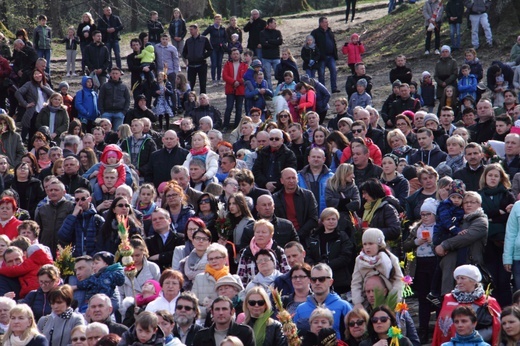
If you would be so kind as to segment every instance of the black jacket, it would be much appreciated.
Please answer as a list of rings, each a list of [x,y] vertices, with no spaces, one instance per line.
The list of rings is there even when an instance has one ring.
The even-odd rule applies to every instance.
[[[181,233],[173,232],[173,227],[171,227],[170,231],[166,240],[166,243],[164,243],[160,235],[156,233],[149,237],[145,240],[150,256],[158,254],[160,258],[156,261],[153,261],[163,270],[172,266],[172,262],[173,254],[175,247],[185,244],[184,235]]]
[[[130,92],[127,86],[123,83],[121,79],[116,81],[110,78],[106,83],[102,85],[99,92],[98,101],[98,107],[100,114],[107,112],[112,112],[114,113],[121,112],[125,115],[128,111],[130,106]]]
[[[303,143],[301,144],[294,144],[292,141],[288,146],[288,147],[294,154],[296,158],[297,162],[297,171],[299,171],[305,166],[307,159],[307,157],[305,157],[305,153],[306,153],[311,144],[309,140],[305,137],[303,137]]]
[[[338,55],[337,46],[334,34],[330,28],[325,31],[318,27],[311,32],[311,34],[315,39],[316,44],[318,47],[320,54],[320,60],[324,60],[328,56],[332,56],[336,60],[338,60]],[[327,45],[327,40],[326,35],[330,35],[333,42],[333,49],[332,54],[328,54]]]
[[[163,24],[159,21],[156,21],[148,20],[147,23],[149,39],[149,42],[154,43],[156,44],[160,42],[160,37],[164,30]]]
[[[185,343],[186,346],[191,346],[193,345],[193,341],[198,332],[205,328],[195,323],[189,328],[186,338]],[[177,338],[181,339],[180,333],[177,325],[175,325],[173,330],[172,333]]]
[[[254,53],[257,48],[258,44],[260,44],[260,32],[265,28],[267,24],[265,20],[259,18],[251,22],[253,23],[249,22],[244,26],[244,32],[249,32],[249,36],[248,41],[247,48],[253,51]]]
[[[103,42],[120,41],[120,31],[124,28],[120,17],[112,14],[108,18],[104,15],[98,19],[97,29],[102,32]],[[115,32],[109,33],[106,30],[110,28],[115,28]]]
[[[280,179],[282,170],[289,167],[296,169],[297,167],[297,162],[294,153],[283,143],[279,150],[273,153],[272,154],[270,146],[267,146],[258,152],[258,156],[254,163],[252,171],[255,177],[256,184],[261,188],[265,188],[268,182],[275,182],[277,188],[281,187]]]
[[[412,72],[410,68],[406,66],[401,67],[397,66],[390,70],[390,83],[392,83],[396,80],[400,80],[402,82],[400,83],[405,83],[410,84],[410,83],[412,79]]]
[[[62,175],[57,178],[65,185],[66,191],[66,192],[71,195],[75,195],[74,194],[77,188],[84,188],[88,190],[89,192],[93,192],[89,181],[78,174],[72,176],[65,174]]]
[[[213,121],[213,128],[217,129],[221,127],[222,121],[221,117],[221,113],[218,109],[213,106],[209,105],[202,105],[192,110],[192,111],[187,115],[191,117],[196,127],[198,128],[199,121],[202,117],[207,116],[211,117]]]
[[[251,346],[256,346],[256,344],[252,328],[246,325],[241,325],[231,321],[227,334],[238,337],[244,345]],[[214,325],[209,328],[204,329],[199,331],[195,336],[193,340],[193,346],[217,346],[214,338],[215,329]]]
[[[413,111],[414,113],[420,110],[421,106],[420,100],[414,98],[410,96],[407,100],[400,98],[396,99],[392,104],[391,109],[389,116],[389,120],[391,120],[395,128],[396,116],[402,113],[407,110]]]
[[[206,64],[206,59],[212,54],[213,48],[208,38],[204,36],[200,35],[196,37],[191,37],[186,40],[185,45],[183,49],[182,56],[184,59],[188,60],[189,65],[193,66],[196,65],[202,65]]]
[[[265,334],[266,332],[265,339],[263,345],[258,346],[288,346],[287,341],[285,336],[282,331],[282,325],[278,320],[270,319],[266,327]],[[252,328],[254,328],[254,321],[251,319],[248,325]]]
[[[493,118],[489,120],[484,122],[478,122],[477,124],[471,125],[468,129],[471,134],[471,140],[475,142],[480,144],[488,141],[492,139],[495,132],[495,122]]]
[[[125,116],[124,121],[125,124],[131,125],[132,120],[134,119],[138,119],[147,118],[153,123],[157,121],[157,117],[151,109],[147,108],[143,110],[136,105],[135,106],[134,108],[129,110]]]
[[[102,69],[102,74],[106,74],[110,65],[110,57],[108,49],[102,42],[98,45],[94,44],[96,43],[92,43],[86,47],[85,52],[85,64],[91,73],[96,69]]]
[[[35,215],[35,210],[39,202],[45,197],[45,193],[42,186],[41,181],[35,178],[30,178],[28,186],[26,191],[24,200],[20,200],[19,207],[28,211],[33,219]],[[13,179],[10,188],[18,192],[20,187],[16,179]]]
[[[367,86],[365,90],[371,97],[371,93],[372,87],[372,79],[373,78],[368,75],[359,76],[355,74],[354,75],[350,75],[347,79],[346,84],[346,90],[349,100],[351,96],[351,95],[357,92],[356,86],[358,81],[361,79],[365,79],[367,82]]]
[[[273,239],[280,247],[284,248],[287,243],[291,241],[295,241],[300,242],[300,238],[297,233],[295,229],[293,224],[288,220],[284,218],[273,215],[273,217],[270,221],[274,227],[274,232]],[[243,234],[240,243],[241,243],[240,247],[241,249],[249,246],[250,242],[254,235],[254,223],[251,223],[244,228]]]
[[[275,73],[275,77],[279,84],[280,83],[284,83],[284,73],[287,71],[291,71],[293,74],[295,83],[298,83],[300,80],[297,63],[289,59],[285,60],[282,59],[278,65],[277,65]]]
[[[149,174],[144,178],[148,182],[153,182],[154,186],[159,186],[163,182],[171,180],[170,170],[176,165],[182,165],[186,159],[189,152],[178,145],[169,151],[165,148],[153,152],[150,159],[149,170]]]
[[[397,240],[401,234],[401,224],[397,207],[398,208],[401,208],[397,199],[392,196],[386,196],[375,212],[371,221],[368,226],[372,228],[377,228],[381,230],[384,234],[386,240]]]
[[[269,59],[280,59],[280,47],[283,43],[283,39],[282,36],[281,31],[274,29],[270,29],[266,28],[260,32],[260,43],[262,46],[262,58]]]
[[[152,153],[157,150],[156,144],[150,135],[145,135],[138,155],[136,168],[137,168],[141,176],[147,176],[150,168],[149,164],[151,159]],[[121,146],[121,150],[128,153],[132,159],[133,155],[131,151],[132,146],[135,138],[131,136],[122,142]]]
[[[484,165],[480,165],[477,170],[472,170],[467,162],[465,167],[457,171],[453,175],[453,179],[458,179],[463,181],[466,186],[466,191],[477,191],[480,189],[479,184],[481,176],[484,170]]]

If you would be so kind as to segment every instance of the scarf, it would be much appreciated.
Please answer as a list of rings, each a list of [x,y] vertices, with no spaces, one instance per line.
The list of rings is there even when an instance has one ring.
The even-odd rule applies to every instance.
[[[51,164],[51,160],[43,161],[45,160],[38,160],[38,164],[40,168],[41,169],[48,168]]]
[[[219,270],[216,270],[212,268],[209,264],[206,264],[205,271],[207,273],[213,277],[214,277],[217,282],[220,278],[229,274],[229,268],[226,264],[222,269]]]
[[[195,158],[201,159],[205,164],[207,156],[209,149],[208,147],[204,147],[200,149],[190,149],[190,152],[192,156],[192,159]]]
[[[271,315],[271,311],[270,310],[266,310],[255,322],[253,328],[255,337],[256,345],[261,346],[263,346],[265,340],[266,334],[266,329]]]
[[[253,279],[252,278],[251,284],[255,286],[259,286],[263,288],[267,291],[269,291],[269,288],[273,283],[276,278],[282,275],[282,273],[275,268],[272,273],[266,276],[265,276],[261,273],[256,274]]]
[[[391,152],[399,157],[403,157],[407,155],[412,149],[410,146],[406,145],[405,146],[397,147],[399,148],[394,148]]]
[[[153,301],[161,295],[158,293],[151,296],[145,298],[142,293],[138,293],[140,294],[136,294],[136,304],[138,307],[142,307]]]
[[[475,330],[472,334],[465,336],[461,336],[457,334],[451,339],[451,343],[454,345],[459,343],[465,345],[476,344],[474,345],[480,344],[484,341],[483,340],[480,334]]]
[[[34,337],[38,335],[37,333],[32,332],[27,335],[26,339],[21,339],[13,334],[11,334],[8,340],[4,340],[4,345],[9,346],[25,346],[31,342],[34,338]]]
[[[373,202],[366,202],[364,206],[363,221],[366,221],[369,225],[375,213],[375,212],[381,204],[382,202],[382,198],[380,198]]]
[[[46,106],[50,109],[51,113],[56,113],[60,110],[63,110],[63,106],[53,107],[50,103]]]
[[[446,164],[451,168],[453,173],[459,169],[464,167],[465,163],[464,153],[463,155],[461,152],[461,154],[454,157],[452,157],[448,155],[446,158]]]
[[[207,256],[205,253],[200,259],[197,254],[196,251],[192,251],[188,257],[185,264],[184,268],[186,277],[191,281],[193,281],[197,274],[204,272],[204,269],[207,263]]]
[[[456,287],[451,293],[458,303],[467,304],[473,303],[475,301],[481,298],[485,293],[481,283],[479,283],[473,292],[462,292]]]
[[[154,211],[155,211],[156,207],[156,206],[155,202],[150,202],[152,203],[146,205],[139,202],[137,206],[137,210],[141,212],[143,215],[143,220],[147,220],[151,219],[151,216]]]
[[[60,318],[65,319],[70,319],[73,313],[73,309],[70,307],[68,307],[64,312],[59,315],[56,315]]]
[[[258,251],[262,249],[256,244],[256,242],[255,237],[253,237],[250,242],[250,248],[253,255],[254,257]],[[268,244],[263,248],[265,249],[271,249],[273,244],[273,240],[271,239]]]

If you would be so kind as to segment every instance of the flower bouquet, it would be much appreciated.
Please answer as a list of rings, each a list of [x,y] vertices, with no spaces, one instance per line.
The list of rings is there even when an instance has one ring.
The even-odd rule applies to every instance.
[[[225,209],[225,204],[222,202],[218,202],[217,217],[215,224],[215,227],[218,233],[219,237],[224,238],[222,239],[228,240],[232,238],[234,229],[230,220],[227,216],[227,213]]]
[[[75,259],[72,255],[73,251],[73,245],[68,245],[64,247],[58,244],[57,255],[56,259],[54,264],[59,270],[62,277],[72,276],[75,275],[74,270],[75,263]]]
[[[296,325],[292,320],[292,316],[283,306],[280,292],[272,286],[270,288],[274,302],[278,311],[277,318],[281,322],[283,327],[282,330],[288,341],[288,346],[300,346],[302,342],[298,335],[298,331]]]

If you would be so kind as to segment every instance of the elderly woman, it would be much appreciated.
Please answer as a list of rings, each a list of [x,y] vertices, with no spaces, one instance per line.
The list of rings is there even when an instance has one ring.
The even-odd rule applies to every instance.
[[[20,208],[28,210],[32,218],[34,218],[36,206],[45,197],[45,193],[41,184],[41,181],[31,175],[29,164],[22,162],[15,167],[14,178],[10,187],[19,194]]]
[[[345,326],[345,337],[344,341],[350,346],[359,346],[360,343],[368,338],[368,333],[367,328],[369,319],[369,315],[365,309],[354,308],[346,315],[344,320]]]
[[[40,333],[36,325],[35,319],[31,309],[27,304],[20,304],[10,309],[9,316],[11,321],[7,330],[3,336],[3,345],[12,346],[17,346],[21,345],[30,346],[48,346],[49,342],[45,336]]]
[[[387,137],[387,141],[391,149],[391,153],[395,155],[400,158],[405,158],[409,162],[411,157],[418,149],[413,148],[409,145],[406,137],[404,133],[398,128],[388,132]]]
[[[245,318],[244,323],[250,326],[255,331],[254,335],[257,346],[287,346],[287,341],[285,336],[283,333],[281,323],[271,318],[272,310],[271,302],[266,291],[260,287],[254,287],[246,295],[243,307]]]
[[[333,269],[334,289],[338,294],[346,293],[350,290],[351,274],[350,269],[353,258],[354,246],[346,232],[342,232],[338,227],[339,213],[335,208],[324,208],[320,216],[320,225],[307,240],[307,252],[306,263],[315,264],[322,262],[327,264]]]
[[[258,272],[249,283],[246,288],[246,293],[250,290],[255,287],[261,287],[267,292],[269,291],[269,287],[273,284],[276,278],[282,275],[282,273],[276,269],[276,255],[272,250],[268,249],[260,249],[255,256],[255,261]]]
[[[308,297],[311,293],[310,286],[311,266],[306,263],[302,264],[298,263],[292,267],[289,273],[294,292],[288,295],[282,296],[282,302],[283,306],[287,311],[293,315],[296,311],[296,308],[302,303],[306,301]]]
[[[243,294],[244,288],[240,279],[237,275],[228,274],[222,277],[216,282],[215,287],[216,296],[223,296],[228,298],[232,301],[235,313],[238,317],[243,311]],[[206,318],[204,324],[205,327],[210,327],[213,323],[213,319],[211,313],[211,309],[207,308],[206,311]]]
[[[397,321],[394,313],[386,304],[373,309],[370,315],[368,326],[369,339],[363,341],[358,345],[362,346],[389,345],[392,341],[388,336],[388,330],[392,327],[397,327]],[[403,336],[399,340],[399,346],[412,346],[411,341],[407,337]]]
[[[71,336],[72,346],[88,346],[87,342],[86,333],[86,326],[82,325],[77,325],[79,326],[74,327],[71,332]]]
[[[192,206],[187,203],[187,197],[182,187],[174,181],[169,181],[164,189],[162,203],[162,208],[166,209],[170,214],[173,226],[177,232],[184,233],[187,220],[196,214]]]
[[[185,245],[176,246],[174,250],[172,261],[172,268],[176,270],[180,270],[181,260],[189,256],[194,248],[193,234],[197,231],[206,229],[206,225],[200,218],[196,217],[190,217],[187,221],[184,234],[185,236]]]
[[[49,146],[49,140],[45,135],[45,134],[39,131],[37,131],[31,139],[30,141],[30,145],[33,148],[29,151],[34,155],[36,155],[38,149],[45,146]]]
[[[336,340],[337,336],[333,328],[334,320],[333,316],[332,311],[327,308],[323,307],[318,307],[310,314],[309,320],[310,330],[306,332],[303,337],[302,346],[314,346],[321,345],[321,342],[327,340],[327,345],[345,345],[341,340]],[[334,340],[330,340],[328,339],[334,337]]]
[[[87,325],[82,314],[74,312],[71,306],[73,298],[73,291],[70,285],[63,285],[52,289],[48,296],[52,311],[50,315],[43,316],[38,322],[38,329],[46,336],[50,346],[59,346],[71,344],[71,332],[74,327],[78,325]]]
[[[16,201],[13,197],[6,197],[8,196],[0,198],[0,234],[4,234],[8,236],[11,241],[18,236],[18,227],[22,222],[15,217],[15,214],[18,208]]]
[[[10,298],[6,297],[0,297],[0,330],[3,334],[6,331],[9,325],[10,321],[10,310],[16,306],[16,301]]]
[[[51,313],[51,304],[48,303],[49,299],[49,292],[54,288],[60,285],[61,281],[59,270],[55,265],[47,264],[40,268],[37,274],[39,284],[39,288],[28,293],[23,299],[19,300],[19,303],[25,303],[30,306],[34,314],[35,319],[38,320],[42,317]]]
[[[257,269],[254,262],[255,256],[260,249],[270,249],[274,251],[276,255],[276,269],[283,273],[287,273],[290,269],[283,249],[273,241],[274,227],[271,222],[262,219],[256,222],[254,226],[254,236],[251,240],[249,245],[241,251],[237,274],[241,278],[242,282],[245,286],[252,280],[257,273]]]
[[[195,277],[200,273],[204,273],[205,270],[208,263],[206,251],[211,243],[211,233],[206,229],[199,229],[193,233],[193,240],[194,248],[190,254],[181,261],[180,270],[184,276],[184,283],[183,290],[191,290]]]
[[[453,310],[460,306],[467,306],[472,308],[479,316],[479,308],[488,303],[487,312],[482,315],[487,315],[488,319],[481,319],[477,321],[476,329],[485,341],[492,345],[498,345],[498,341],[500,333],[500,318],[501,308],[495,298],[486,295],[485,289],[480,282],[482,280],[482,276],[478,267],[471,265],[463,265],[456,268],[453,272],[453,277],[456,281],[456,286],[449,294],[445,295],[442,306],[436,322],[432,343],[434,345],[439,345],[450,340],[450,338],[455,336],[456,328],[451,319]]]
[[[173,314],[175,313],[175,309],[176,303],[181,291],[181,289],[184,283],[184,278],[182,273],[176,270],[170,269],[165,269],[161,275],[159,282],[162,290],[158,298],[148,304],[145,311],[155,312],[159,310],[166,310]]]
[[[405,211],[407,219],[412,223],[421,219],[420,210],[423,201],[429,198],[435,198],[437,187],[438,173],[433,167],[429,166],[425,166],[418,169],[417,172],[417,177],[422,187],[414,193],[407,198],[405,204]]]

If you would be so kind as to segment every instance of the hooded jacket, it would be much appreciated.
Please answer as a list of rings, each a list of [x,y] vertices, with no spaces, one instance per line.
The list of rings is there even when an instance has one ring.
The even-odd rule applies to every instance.
[[[327,182],[334,175],[326,165],[323,165],[322,170],[316,179],[310,169],[310,165],[306,165],[298,174],[298,184],[301,188],[309,190],[313,192],[318,203],[318,213],[320,214],[327,206],[326,204],[325,193]]]
[[[157,328],[157,330],[152,336],[152,338],[145,343],[142,343],[138,340],[136,331],[136,327],[134,324],[128,331],[124,332],[118,346],[161,346],[165,344],[164,334],[161,328]]]
[[[102,269],[95,274],[84,280],[78,282],[77,287],[82,290],[86,290],[87,292],[85,299],[87,300],[91,298],[94,294],[101,293],[105,294],[109,297],[113,297],[117,286],[122,286],[125,282],[125,277],[121,263],[115,263]]]
[[[94,91],[92,87],[88,88],[86,84],[89,79],[92,80],[92,78],[88,76],[83,76],[81,83],[83,87],[81,91],[77,92],[75,98],[75,107],[78,113],[78,117],[82,122],[88,120],[92,121],[96,119],[99,115],[98,104],[98,94]]]
[[[105,185],[104,181],[103,176],[104,171],[108,168],[113,168],[117,170],[118,176],[117,180],[114,186],[117,187],[125,183],[126,179],[126,172],[125,167],[123,161],[123,154],[119,146],[114,144],[110,144],[105,147],[100,157],[100,161],[101,165],[99,167],[99,174],[97,175],[97,179],[99,186]],[[118,161],[115,165],[109,165],[107,161],[107,156],[110,151],[116,152]]]
[[[428,165],[433,167],[437,167],[440,163],[446,161],[447,154],[440,150],[439,146],[434,144],[433,148],[430,150],[419,149],[419,150],[410,156],[410,160],[409,164],[414,164],[420,161]]]

